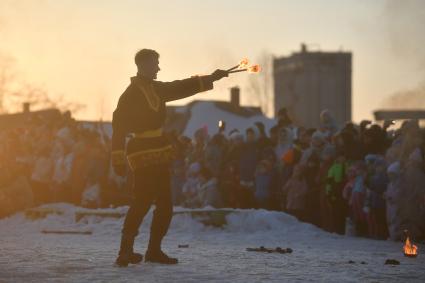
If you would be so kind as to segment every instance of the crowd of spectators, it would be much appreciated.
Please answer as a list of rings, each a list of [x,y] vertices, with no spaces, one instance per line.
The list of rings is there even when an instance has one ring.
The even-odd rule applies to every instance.
[[[108,186],[110,139],[99,127],[88,129],[73,119],[68,111],[56,119],[47,119],[34,115],[29,115],[25,125],[0,131],[0,217],[14,212],[20,209],[52,202],[68,202],[93,207],[98,207],[102,205],[100,195]]]
[[[275,125],[267,133],[263,124],[257,123],[242,132],[238,129],[231,130],[227,136],[219,132],[210,137],[205,128],[198,129],[193,139],[182,136],[178,138],[179,155],[172,168],[172,190],[175,204],[190,207],[208,207],[260,208],[283,211],[293,215],[302,221],[309,222],[330,232],[370,237],[378,239],[401,239],[405,230],[409,231],[412,237],[419,239],[425,237],[425,136],[417,121],[405,121],[397,129],[390,120],[379,126],[363,120],[358,126],[350,122],[339,128],[329,111],[323,111],[318,119],[321,125],[317,128],[306,128],[294,125],[283,108]]]
[[[378,239],[402,239],[404,229],[415,239],[425,239],[425,136],[417,121],[406,121],[396,128],[390,121],[380,126],[363,120],[358,126],[350,122],[343,126],[336,125],[330,112],[325,110],[318,118],[319,128],[307,128],[293,124],[284,108],[279,113],[275,126],[268,130],[259,122],[246,129],[231,129],[226,135],[223,127],[211,136],[205,128],[198,129],[193,137],[172,135],[178,156],[171,166],[171,185],[174,205],[192,208],[208,207],[255,208],[284,211],[297,217],[300,221],[309,222],[330,232],[370,237]],[[52,202],[68,202],[93,208],[126,204],[130,198],[129,189],[131,181],[115,175],[110,165],[110,139],[100,125],[88,128],[72,119],[69,113],[64,113],[60,119],[50,122],[33,116],[24,126],[0,132],[0,217],[12,212],[17,209]]]

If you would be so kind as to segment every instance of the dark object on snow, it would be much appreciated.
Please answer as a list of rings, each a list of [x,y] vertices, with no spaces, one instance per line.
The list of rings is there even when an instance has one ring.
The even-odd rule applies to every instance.
[[[287,253],[291,253],[294,251],[290,248],[287,248],[286,251]]]
[[[282,249],[281,247],[277,247],[275,250],[275,252],[282,253],[291,253],[294,251],[290,248]]]
[[[388,259],[385,261],[385,265],[400,265],[400,262],[394,259]]]
[[[351,264],[355,264],[356,262],[352,260],[349,260],[348,263]],[[361,261],[360,264],[364,264],[363,265],[368,263],[364,262],[366,261]]]
[[[280,247],[278,247],[274,249],[266,248],[263,246],[259,247],[261,248],[248,248],[246,249],[247,251],[256,252],[276,253],[286,254],[287,253],[291,253],[294,251],[290,248],[283,249]]]
[[[76,231],[58,230],[42,230],[41,232],[44,234],[74,234],[87,235],[91,235],[92,233],[92,231]]]
[[[178,248],[189,248],[189,245],[187,244],[183,244],[185,245],[178,245]]]

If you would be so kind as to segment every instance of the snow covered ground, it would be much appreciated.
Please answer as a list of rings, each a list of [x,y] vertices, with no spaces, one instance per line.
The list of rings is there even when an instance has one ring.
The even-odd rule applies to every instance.
[[[402,244],[388,241],[378,241],[340,236],[324,232],[313,226],[299,222],[294,218],[283,213],[254,210],[236,211],[227,216],[227,226],[220,228],[207,227],[187,215],[178,215],[173,218],[172,225],[163,246],[168,253],[179,258],[180,262],[177,266],[167,266],[145,263],[124,268],[120,268],[113,266],[117,251],[121,227],[123,219],[87,217],[75,224],[74,213],[78,208],[64,204],[49,205],[66,211],[63,215],[50,215],[43,219],[30,221],[21,213],[0,221],[0,282],[298,282],[311,281],[334,282],[425,282],[425,257],[420,255],[415,259],[405,258],[401,251]],[[290,247],[295,251],[291,254],[275,254],[247,252],[246,247]],[[147,244],[147,235],[151,217],[149,213],[143,226],[135,247],[136,251],[144,251]],[[62,235],[41,233],[43,229],[83,231],[92,231],[92,235]],[[400,265],[396,266],[384,265],[385,260],[390,258],[400,261]],[[110,210],[125,213],[126,207]],[[181,244],[188,244],[190,248],[177,248]]]

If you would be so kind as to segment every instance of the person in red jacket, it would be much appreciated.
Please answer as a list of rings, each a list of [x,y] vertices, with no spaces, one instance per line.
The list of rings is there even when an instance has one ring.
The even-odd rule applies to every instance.
[[[156,51],[148,49],[141,49],[135,56],[135,63],[138,69],[137,75],[131,78],[131,83],[120,97],[117,107],[113,114],[112,124],[113,128],[111,160],[115,173],[125,177],[127,165],[131,170],[134,178],[134,196],[126,215],[123,227],[119,254],[116,263],[120,266],[126,266],[130,263],[134,264],[143,261],[143,256],[133,251],[134,240],[145,215],[153,204],[156,206],[153,217],[148,248],[145,255],[145,261],[167,264],[177,264],[177,259],[169,257],[161,249],[161,242],[168,230],[172,215],[172,200],[170,184],[169,166],[174,156],[173,146],[164,134],[162,128],[165,121],[166,110],[165,106],[167,102],[187,97],[213,88],[213,82],[228,76],[228,72],[223,70],[217,70],[210,75],[193,77],[186,79],[169,82],[156,81],[157,74],[160,70],[159,63],[159,55]],[[130,137],[127,144],[126,137]]]

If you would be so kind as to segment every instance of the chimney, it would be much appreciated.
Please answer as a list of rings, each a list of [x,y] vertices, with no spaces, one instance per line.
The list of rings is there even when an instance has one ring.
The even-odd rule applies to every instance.
[[[24,104],[23,102],[23,113],[29,113],[30,111],[30,104],[29,102],[25,102]]]
[[[230,102],[233,107],[238,108],[240,105],[240,88],[238,87],[232,87],[230,90],[231,97]]]
[[[306,53],[307,51],[307,47],[305,43],[302,43],[301,46],[301,53]]]

